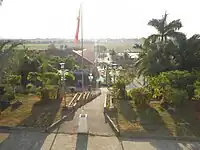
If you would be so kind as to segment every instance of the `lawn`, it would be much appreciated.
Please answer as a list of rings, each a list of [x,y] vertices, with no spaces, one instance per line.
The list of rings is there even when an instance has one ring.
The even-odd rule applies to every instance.
[[[0,119],[0,126],[21,126],[32,127],[43,128],[47,127],[57,120],[61,118],[63,114],[62,107],[63,105],[64,107],[64,100],[61,104],[61,102],[57,100],[49,100],[49,102],[44,104],[40,103],[40,99],[38,96],[30,95],[17,95],[15,99],[11,102],[13,103],[19,100],[22,102],[22,105],[17,108],[18,109],[13,110],[11,106],[9,107],[5,110],[1,112]],[[68,102],[72,99],[72,95],[70,94],[68,95],[67,96],[67,102]]]
[[[120,101],[119,109],[118,118],[119,127],[121,132],[121,135],[136,136],[146,136],[150,135],[155,136],[181,136],[200,137],[200,129],[199,131],[200,122],[196,117],[196,113],[194,110],[194,103],[188,104],[187,106],[183,106],[183,107],[176,110],[176,112],[170,112],[161,108],[159,104],[154,105],[150,106],[146,109],[137,109],[132,101]]]

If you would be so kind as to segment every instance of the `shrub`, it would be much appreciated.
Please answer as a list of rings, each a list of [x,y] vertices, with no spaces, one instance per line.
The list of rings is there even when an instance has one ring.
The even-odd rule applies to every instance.
[[[170,83],[173,88],[186,89],[187,85],[191,85],[195,82],[196,78],[197,77],[193,74],[187,71],[181,71],[177,70],[175,71],[171,71],[160,73],[162,74],[168,78],[170,82]]]
[[[200,81],[197,80],[194,84],[195,89],[194,92],[194,96],[196,99],[200,99]]]
[[[53,100],[57,98],[58,87],[57,86],[47,85],[44,87],[40,88],[40,92],[41,100],[44,101]]]
[[[130,94],[130,95],[134,101],[136,106],[140,106],[142,107],[148,105],[150,101],[152,96],[148,89],[144,88],[135,88],[131,90],[129,94]]]
[[[74,85],[75,83],[75,78],[73,74],[72,73],[68,73],[66,74],[65,75],[65,81],[66,85]]]
[[[28,91],[28,92],[32,93],[36,93],[37,91],[37,90],[36,86],[30,83],[26,86],[26,87]]]
[[[1,100],[6,101],[10,101],[14,99],[15,99],[15,97],[14,92],[6,92],[1,98]]]
[[[170,87],[170,81],[165,75],[161,73],[160,75],[151,77],[148,77],[148,84],[149,82],[148,87],[149,89],[152,93],[152,97],[158,100],[161,100],[165,92],[167,92]]]
[[[121,79],[122,80],[117,80],[117,81],[114,86],[115,92],[117,93],[114,93],[118,95],[116,96],[119,98],[125,99],[126,95],[126,88],[125,81]]]
[[[177,107],[186,103],[188,99],[188,94],[186,90],[179,89],[173,88],[172,88],[167,92],[165,94],[166,99],[167,97],[167,101],[171,103]]]
[[[153,98],[155,98],[159,100],[163,98],[164,99],[166,98],[165,93],[171,92],[170,91],[171,88],[175,88],[183,90],[186,90],[190,99],[193,97],[194,93],[194,87],[192,86],[196,79],[195,75],[187,71],[183,71],[175,70],[177,71],[173,71],[163,72],[156,76],[150,77],[148,77],[149,86],[148,84],[148,86],[150,90],[151,90],[153,94]]]

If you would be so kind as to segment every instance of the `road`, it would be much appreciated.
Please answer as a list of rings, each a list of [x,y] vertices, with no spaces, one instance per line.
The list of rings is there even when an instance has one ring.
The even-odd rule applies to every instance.
[[[80,109],[76,112],[72,118],[70,118],[60,125],[54,132],[50,133],[35,132],[25,131],[11,131],[6,133],[0,132],[0,139],[1,143],[0,146],[0,150],[200,150],[200,144],[196,142],[183,142],[175,140],[157,140],[149,139],[145,140],[139,139],[117,138],[111,129],[109,125],[105,121],[103,110],[103,105],[107,90],[104,87],[102,90],[102,95],[101,95],[89,103],[84,106],[84,113],[88,113],[88,122],[89,134],[81,135],[77,133],[79,119],[78,118],[79,114],[83,111]]]

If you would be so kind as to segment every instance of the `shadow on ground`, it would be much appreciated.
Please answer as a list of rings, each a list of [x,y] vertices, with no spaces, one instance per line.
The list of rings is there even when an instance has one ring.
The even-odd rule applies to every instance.
[[[137,149],[149,149],[166,150],[184,150],[188,149],[193,150],[198,150],[200,148],[200,144],[196,142],[186,142],[175,140],[170,140],[152,139],[138,139],[131,138],[133,139],[124,138],[120,138],[121,141],[123,146],[123,149],[130,149],[134,147],[137,147]]]
[[[42,147],[46,138],[47,138],[48,134],[46,133],[27,132],[26,132],[12,132],[14,133],[10,133],[10,134],[2,143],[1,141],[0,148],[2,150],[40,150]],[[46,148],[49,149],[49,148],[50,147]]]
[[[120,111],[119,114],[119,121],[120,131],[120,135],[125,136],[131,137],[144,136],[166,136],[170,135],[170,133],[164,123],[161,116],[160,115],[155,109],[149,106],[148,106],[144,108],[139,108],[134,105],[133,101],[125,101],[121,100],[119,106]]]
[[[88,144],[88,134],[77,134],[76,148],[76,150],[87,150]]]
[[[167,112],[169,113],[171,118],[173,119],[176,126],[175,125],[175,130],[173,134],[177,136],[185,136],[196,137],[200,137],[200,132],[199,128],[200,124],[200,118],[198,118],[200,113],[197,111],[196,106],[199,106],[200,102],[198,101],[192,101],[187,104],[188,105],[181,106],[179,109],[178,107],[174,113],[169,111]]]
[[[38,128],[45,128],[49,126],[54,122],[56,115],[60,108],[60,105],[61,101],[59,100],[49,100],[48,102],[44,103],[43,103],[40,101],[36,103],[33,105],[31,115],[22,121],[19,125],[20,126],[29,126]]]

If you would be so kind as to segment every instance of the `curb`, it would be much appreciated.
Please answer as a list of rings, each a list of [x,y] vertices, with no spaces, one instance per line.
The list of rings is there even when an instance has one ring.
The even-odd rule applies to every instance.
[[[55,122],[45,129],[44,132],[49,132],[50,128],[51,129],[63,121],[65,120],[63,119],[65,119],[70,115],[76,111],[74,110],[73,110],[70,112],[65,116],[64,116],[60,119]]]
[[[109,124],[114,132],[115,132],[116,136],[120,136],[120,132],[116,125],[115,124],[111,119],[107,113],[104,113],[104,114],[107,119],[109,123]]]
[[[200,142],[200,138],[194,137],[180,137],[164,136],[147,136],[149,135],[145,136],[128,136],[120,135],[120,137],[118,137],[122,140],[124,139],[128,140],[126,139],[132,140],[139,139],[146,140],[150,139],[161,140],[172,140],[183,141],[196,142]]]
[[[120,132],[116,125],[115,124],[112,120],[107,113],[106,103],[107,101],[107,94],[106,94],[104,102],[104,115],[108,121],[110,126],[111,126],[112,130],[115,132],[116,136],[120,136]]]

